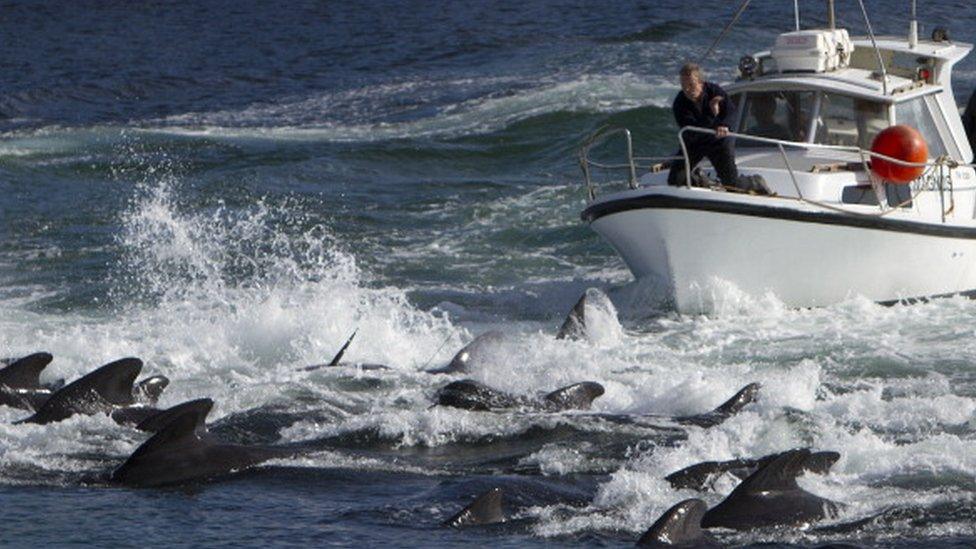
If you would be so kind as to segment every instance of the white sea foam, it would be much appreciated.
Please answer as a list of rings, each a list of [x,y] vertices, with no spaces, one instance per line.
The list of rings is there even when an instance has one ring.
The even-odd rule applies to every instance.
[[[558,111],[613,112],[648,105],[666,107],[676,88],[673,82],[624,73],[620,74],[584,74],[567,81],[548,81],[543,77],[540,84],[520,89],[510,94],[491,94],[440,107],[435,114],[404,122],[382,122],[369,121],[357,123],[329,120],[333,112],[349,113],[348,109],[336,108],[347,102],[368,99],[367,104],[384,103],[383,99],[404,92],[404,87],[414,95],[417,87],[454,86],[457,82],[412,82],[361,89],[303,99],[290,104],[252,107],[241,111],[185,114],[164,119],[159,129],[152,129],[153,123],[146,124],[146,130],[214,138],[257,139],[278,139],[310,141],[363,142],[413,138],[446,137],[486,133],[498,130],[518,121]],[[372,113],[364,113],[368,119]]]

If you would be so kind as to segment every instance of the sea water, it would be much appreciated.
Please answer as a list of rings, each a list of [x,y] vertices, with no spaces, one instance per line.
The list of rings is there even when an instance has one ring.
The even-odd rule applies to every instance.
[[[733,287],[713,288],[717,312],[707,317],[647,309],[630,289],[627,267],[578,218],[586,198],[574,157],[577,145],[602,124],[630,126],[639,155],[666,155],[676,146],[670,107],[681,63],[698,58],[735,12],[732,3],[540,1],[534,2],[84,2],[6,2],[0,9],[4,53],[0,61],[0,354],[12,357],[43,350],[56,356],[42,379],[72,379],[116,357],[140,356],[144,375],[163,374],[172,379],[160,406],[210,396],[216,433],[248,444],[314,441],[317,451],[204,483],[168,489],[131,490],[104,480],[146,437],[103,416],[77,417],[53,425],[13,425],[25,412],[0,407],[0,543],[8,546],[90,544],[106,546],[186,545],[629,546],[669,506],[690,496],[716,503],[736,485],[724,476],[708,494],[670,488],[663,476],[698,461],[759,456],[799,446],[840,452],[830,475],[801,477],[802,487],[845,505],[831,525],[865,521],[861,527],[718,533],[723,543],[813,546],[834,541],[897,547],[972,546],[976,539],[976,302],[958,298],[885,308],[858,297],[821,310],[789,310],[771,296],[745,297]],[[421,372],[445,364],[461,346],[490,329],[506,336],[475,364],[470,378],[527,397],[582,380],[598,381],[607,388],[590,413],[472,412],[429,406],[437,390],[453,378]],[[730,81],[739,56],[766,47],[793,24],[792,2],[756,1],[704,65],[710,80]],[[508,524],[457,531],[439,526],[479,492],[503,486]],[[763,383],[760,401],[718,427],[679,429],[668,417],[708,411],[753,380]],[[959,40],[972,41],[976,10],[968,0],[919,3],[922,34],[944,25]],[[591,312],[586,341],[553,339],[564,316],[588,286],[607,291],[615,305]],[[908,1],[866,1],[876,33],[905,34]],[[345,361],[387,364],[391,370],[297,370],[329,360],[355,329]],[[976,84],[976,57],[960,62],[953,80],[957,101],[964,103]],[[839,2],[838,23],[863,34],[859,8]],[[821,5],[802,6],[804,26],[823,25]]]

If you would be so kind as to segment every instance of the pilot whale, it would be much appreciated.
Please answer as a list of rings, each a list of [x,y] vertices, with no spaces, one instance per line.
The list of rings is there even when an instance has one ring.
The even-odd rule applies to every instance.
[[[708,461],[692,465],[668,475],[664,478],[676,489],[693,489],[701,491],[707,489],[710,483],[721,474],[728,473],[742,480],[781,455],[777,453],[753,459],[743,458],[725,461]],[[818,474],[826,474],[833,465],[840,457],[839,453],[832,451],[811,452],[810,456],[803,463],[803,471]]]
[[[467,374],[472,373],[474,365],[484,357],[490,356],[493,349],[504,342],[505,336],[502,332],[495,330],[490,330],[479,335],[455,354],[447,365],[437,368],[425,370],[429,373],[440,374]],[[588,288],[570,311],[557,332],[556,339],[575,340],[584,339],[587,334],[586,310],[588,306],[598,306],[602,303],[612,305],[608,296],[602,291],[596,288]]]
[[[476,411],[484,411],[511,408],[520,408],[553,412],[575,409],[582,410],[589,409],[595,399],[604,394],[605,390],[599,383],[591,382],[578,383],[558,389],[535,399],[505,393],[473,380],[467,379],[450,383],[437,392],[436,405],[452,407]]]
[[[747,405],[756,401],[762,384],[754,382],[747,385],[741,389],[731,398],[710,412],[689,416],[676,417],[675,421],[682,424],[691,425],[707,428],[713,427],[722,423],[734,415],[738,413]]]
[[[7,359],[2,361],[7,365],[0,370],[0,404],[26,410],[33,411],[39,408],[53,393],[57,386],[45,385],[41,384],[39,378],[42,371],[53,360],[53,356],[46,352],[40,352],[16,359]]]
[[[504,342],[505,336],[501,331],[491,330],[481,334],[459,350],[445,366],[426,370],[427,373],[436,374],[464,374],[471,373],[475,364],[486,356],[490,356],[492,348]]]
[[[837,516],[839,504],[805,491],[796,484],[796,477],[805,471],[805,464],[813,453],[806,449],[795,449],[778,454],[743,481],[719,504],[707,511],[705,502],[699,499],[685,500],[668,510],[637,542],[640,547],[678,547],[693,548],[718,546],[701,528],[721,527],[739,530],[778,526],[800,526],[829,517]]]
[[[143,362],[136,358],[124,358],[102,366],[56,391],[29,417],[16,422],[44,424],[64,420],[76,414],[93,415],[99,413],[113,414],[114,418],[119,421],[118,417],[126,415],[119,410],[129,408],[150,410],[142,402],[154,403],[163,389],[168,385],[169,380],[163,376],[154,376],[135,386],[135,380],[142,368]]]
[[[680,416],[669,419],[682,425],[696,426],[704,428],[710,428],[719,425],[739,412],[747,405],[756,401],[761,387],[760,383],[750,383],[741,389],[729,399],[713,410],[699,414],[686,416]]]
[[[595,399],[604,394],[604,387],[597,382],[583,382],[560,388],[539,398],[529,398],[511,394],[495,389],[475,380],[466,379],[450,383],[437,392],[435,405],[447,406],[475,411],[485,411],[518,408],[553,412],[569,410],[588,410]],[[702,414],[672,418],[677,422],[684,425],[692,425],[707,428],[720,424],[740,411],[748,404],[755,401],[762,386],[758,383],[751,383],[741,389],[731,398],[713,410]]]
[[[489,490],[477,497],[474,501],[452,517],[444,522],[443,526],[459,527],[494,524],[506,521],[502,508],[503,491],[497,487]]]
[[[812,452],[806,449],[796,449],[780,454],[743,481],[720,503],[704,514],[701,524],[704,528],[723,527],[742,530],[762,527],[786,525],[802,525],[829,517],[837,516],[840,506],[836,503],[801,489],[796,482],[796,477],[806,471],[804,467]]]
[[[260,447],[225,443],[219,440],[207,431],[205,420],[213,406],[213,401],[207,397],[178,405],[143,421],[138,428],[148,431],[155,431],[154,435],[136,449],[123,464],[112,472],[111,481],[130,486],[147,487],[170,485],[211,478],[249,467],[276,458],[291,457],[301,452],[291,448]]]
[[[637,542],[637,547],[654,548],[679,547],[689,549],[718,548],[722,546],[713,538],[704,532],[701,527],[701,520],[707,510],[705,502],[699,499],[687,499],[675,505],[664,513],[644,534]]]

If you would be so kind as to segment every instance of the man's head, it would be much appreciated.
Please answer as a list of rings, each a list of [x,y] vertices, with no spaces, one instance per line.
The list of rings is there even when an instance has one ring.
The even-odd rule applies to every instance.
[[[696,101],[700,100],[704,89],[704,82],[702,72],[700,66],[694,63],[687,63],[680,69],[680,77],[682,90],[686,97],[692,101]]]
[[[777,108],[777,104],[775,99],[772,95],[760,93],[753,96],[751,107],[751,111],[756,120],[762,125],[767,126],[775,123],[775,116]]]

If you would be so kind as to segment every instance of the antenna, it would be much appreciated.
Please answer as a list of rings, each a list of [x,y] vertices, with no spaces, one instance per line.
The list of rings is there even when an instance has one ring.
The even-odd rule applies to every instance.
[[[866,28],[876,54],[880,70],[883,95],[888,95],[888,76],[881,53],[877,45],[876,39],[865,8],[863,0],[857,0],[863,16]]]
[[[726,26],[717,38],[712,43],[708,50],[699,58],[699,64],[702,64],[705,60],[714,50],[719,43],[726,35],[731,28],[738,20],[749,4],[752,0],[744,0],[736,12],[733,18]]]
[[[799,0],[794,0],[795,27],[795,31],[800,31],[800,21],[799,4]]]
[[[911,17],[909,29],[909,35],[908,39],[910,48],[915,49],[918,43],[918,31],[916,11],[916,0],[911,0]]]
[[[827,0],[827,16],[828,26],[829,30],[835,30],[835,21],[834,0]]]

